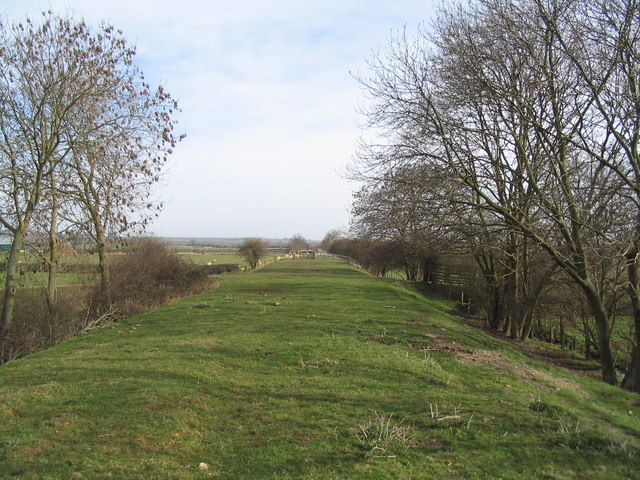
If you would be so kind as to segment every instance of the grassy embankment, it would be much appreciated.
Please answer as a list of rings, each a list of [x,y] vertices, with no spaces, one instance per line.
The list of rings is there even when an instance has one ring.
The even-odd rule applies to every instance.
[[[152,479],[222,478],[226,479],[489,478],[493,479],[636,478],[640,467],[640,397],[591,379],[581,378],[525,357],[509,344],[474,329],[447,312],[451,306],[442,300],[422,297],[404,283],[370,277],[346,265],[328,261],[284,261],[255,272],[224,275],[220,288],[188,298],[0,367],[0,478],[45,479],[87,478]]]

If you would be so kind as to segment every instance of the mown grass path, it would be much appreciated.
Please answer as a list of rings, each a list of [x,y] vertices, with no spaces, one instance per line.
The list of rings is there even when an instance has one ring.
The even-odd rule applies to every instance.
[[[344,264],[319,260],[296,260],[277,263],[259,271],[223,276],[217,289],[175,303],[0,367],[0,478],[43,479],[173,479],[216,478],[230,479],[487,478],[496,479],[639,478],[640,398],[592,380],[575,378],[540,364],[533,364],[504,343],[468,326],[446,312],[451,307],[442,300],[425,298],[404,283],[372,278]]]

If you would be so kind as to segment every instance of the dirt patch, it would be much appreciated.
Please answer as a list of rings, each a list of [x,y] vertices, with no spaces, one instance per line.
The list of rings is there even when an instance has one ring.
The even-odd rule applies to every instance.
[[[584,397],[590,396],[578,383],[570,379],[561,378],[527,364],[517,363],[498,352],[489,350],[467,348],[440,335],[428,334],[432,342],[406,342],[410,348],[441,353],[453,353],[461,363],[468,365],[488,366],[514,376],[545,391],[552,391],[558,389],[569,389]],[[540,354],[543,350],[547,355],[526,355],[540,360],[549,361],[548,355],[550,351],[538,348]],[[536,352],[536,347],[531,345],[526,345],[531,352]],[[509,341],[517,347],[525,342],[515,342]],[[554,362],[549,363],[566,368],[566,364],[558,365]],[[566,357],[570,356],[570,352],[561,352]],[[526,354],[526,350],[518,348]],[[573,375],[573,370],[569,369]]]
[[[436,352],[441,353],[461,353],[472,354],[474,351],[453,342],[447,342],[436,337],[431,338],[435,338],[438,343],[430,342],[411,342],[413,341],[404,342],[408,347],[412,349]],[[393,337],[369,335],[366,340],[387,345],[402,343],[401,341]]]
[[[367,338],[368,341],[370,341],[386,345],[389,345],[393,344],[398,343],[400,342],[395,338],[386,336],[379,336],[369,335]]]
[[[509,374],[515,376],[528,383],[546,391],[551,391],[561,389],[568,389],[573,391],[584,397],[590,396],[578,383],[572,380],[555,376],[543,370],[538,369],[530,365],[518,363],[517,364],[500,353],[492,351],[477,349],[479,350],[461,351],[456,352],[457,359],[463,364],[472,365],[490,366],[496,369],[505,371]]]
[[[428,342],[407,342],[406,345],[413,349],[418,349],[426,351],[432,351],[440,353],[457,353],[472,354],[474,351],[453,342],[447,342],[440,340],[436,344]]]
[[[515,362],[499,352],[481,349],[472,349],[447,339],[444,335],[430,333],[425,335],[431,341],[412,341],[402,342],[396,338],[388,336],[368,335],[365,340],[387,345],[402,343],[412,349],[430,352],[454,354],[457,360],[463,364],[470,365],[486,366],[516,377],[542,390],[551,391],[562,389],[572,390],[586,399],[590,394],[580,386],[578,382],[570,379],[555,376],[550,373],[527,364]],[[506,339],[527,356],[562,367],[572,374],[581,373],[567,367],[569,358],[573,358],[572,353],[562,351],[558,352],[561,356],[555,357],[557,361],[550,361],[550,354],[556,352],[509,339]]]
[[[482,321],[475,317],[458,315],[469,325],[482,330],[492,336],[508,343],[527,357],[547,363],[567,370],[572,374],[583,377],[596,379],[600,378],[598,364],[592,360],[588,360],[569,350],[562,350],[551,345],[548,347],[540,346],[526,341],[516,340],[505,335],[501,332],[490,328]]]

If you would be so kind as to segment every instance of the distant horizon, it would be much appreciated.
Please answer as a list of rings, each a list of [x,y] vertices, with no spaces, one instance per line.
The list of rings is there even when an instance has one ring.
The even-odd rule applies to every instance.
[[[276,237],[256,235],[242,236],[197,236],[181,235],[177,236],[169,235],[156,235],[157,238],[168,239],[194,239],[217,240],[242,240],[250,238],[258,238],[267,240],[291,240],[295,236],[290,236]],[[321,240],[307,238],[303,236],[304,239],[310,241],[315,240],[320,241]]]
[[[285,246],[291,241],[293,237],[267,237],[259,236],[237,237],[206,237],[182,236],[178,237],[168,236],[157,236],[158,239],[167,243],[175,245],[180,245],[197,247],[201,246],[222,247],[231,247],[238,246],[245,240],[251,238],[259,238],[269,245],[277,247]],[[322,240],[304,238],[310,243],[320,243]]]

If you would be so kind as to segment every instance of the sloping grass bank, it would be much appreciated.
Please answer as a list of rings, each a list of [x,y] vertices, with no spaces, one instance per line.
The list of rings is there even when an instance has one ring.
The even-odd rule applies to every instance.
[[[594,380],[577,378],[526,358],[501,341],[472,328],[446,312],[451,307],[442,300],[422,297],[404,283],[372,278],[348,266],[325,260],[296,260],[277,263],[256,272],[224,275],[219,288],[172,304],[0,367],[0,478],[43,479],[189,479],[210,477],[228,479],[489,478],[494,479],[635,478],[640,468],[640,398]]]

